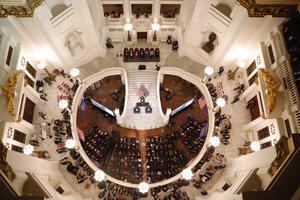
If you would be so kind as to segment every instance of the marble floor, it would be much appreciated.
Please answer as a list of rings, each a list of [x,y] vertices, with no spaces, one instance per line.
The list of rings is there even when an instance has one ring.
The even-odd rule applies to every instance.
[[[216,148],[216,152],[222,152],[228,161],[238,156],[238,151],[237,147],[242,146],[245,140],[247,140],[247,134],[242,130],[243,125],[250,121],[250,113],[245,109],[246,103],[242,98],[236,103],[232,104],[230,103],[235,95],[233,88],[239,85],[238,81],[227,80],[226,70],[220,77],[212,78],[212,83],[222,82],[224,92],[229,98],[227,105],[223,108],[222,113],[231,115],[232,128],[231,132],[230,144],[225,146],[221,144],[220,146]],[[38,127],[43,122],[52,122],[53,120],[61,117],[61,111],[58,107],[58,95],[64,95],[64,92],[58,88],[62,83],[72,86],[71,82],[59,76],[54,84],[50,87],[45,84],[45,91],[47,94],[48,102],[42,102],[36,106],[34,124]],[[146,64],[147,69],[155,69],[155,63],[123,63],[122,57],[117,57],[116,54],[126,46],[122,43],[114,43],[115,48],[108,50],[106,58],[96,58],[89,63],[78,67],[81,71],[80,78],[84,78],[107,67],[122,67],[126,70],[138,69],[137,68],[139,64]],[[204,66],[186,57],[178,57],[178,53],[171,50],[171,46],[164,43],[158,45],[161,53],[161,66],[178,67],[201,77],[203,77]],[[47,138],[45,140],[41,141],[38,150],[48,150],[51,156],[50,160],[55,161],[65,156],[65,154],[60,154],[56,153],[56,146],[53,141],[53,139]],[[192,186],[183,188],[185,189],[193,200],[197,196],[202,196],[197,189]],[[89,191],[83,193],[88,195],[91,198],[98,194],[97,189],[89,189]],[[40,117],[39,118],[37,113],[41,111],[46,113],[46,121]],[[71,184],[80,191],[85,190],[82,185],[75,184]],[[71,175],[65,173],[66,179],[72,181]],[[143,44],[134,45],[134,47],[146,47],[146,44],[142,43]],[[202,198],[204,199],[209,198],[210,194]],[[208,194],[211,192],[209,187],[207,187]]]

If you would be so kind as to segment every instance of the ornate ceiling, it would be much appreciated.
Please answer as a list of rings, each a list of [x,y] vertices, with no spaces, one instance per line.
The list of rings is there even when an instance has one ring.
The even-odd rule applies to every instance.
[[[22,0],[16,1],[4,0],[0,0],[0,17],[6,17],[10,15],[13,15],[17,17],[32,17],[34,12],[34,9],[38,7],[44,0]]]
[[[249,0],[237,0],[241,5],[247,9],[249,17],[263,17],[266,15],[271,15],[274,17],[291,17],[296,12],[298,12],[297,7],[297,6],[300,2],[300,0]]]

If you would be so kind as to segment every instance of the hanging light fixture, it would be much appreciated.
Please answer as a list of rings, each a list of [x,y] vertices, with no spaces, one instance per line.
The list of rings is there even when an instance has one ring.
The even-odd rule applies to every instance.
[[[140,183],[138,187],[139,191],[139,192],[143,193],[143,194],[148,192],[149,188],[149,184],[145,182],[141,182],[143,183]]]
[[[261,148],[261,146],[259,142],[257,141],[252,141],[250,145],[251,149],[256,152],[257,150],[258,152]]]
[[[188,168],[187,168],[185,169],[181,172],[181,174],[182,178],[186,180],[191,180],[193,176],[192,170]]]
[[[105,178],[105,173],[101,170],[100,169],[96,171],[94,177],[95,180],[99,182],[103,181]]]
[[[214,68],[210,66],[206,66],[204,70],[204,71],[207,76],[211,76],[214,72]]]
[[[72,77],[76,77],[79,76],[80,72],[81,71],[77,68],[75,67],[70,70],[70,74]]]
[[[216,100],[216,102],[217,106],[221,108],[225,106],[226,104],[226,100],[224,98],[220,97]]]
[[[45,61],[42,60],[38,62],[37,67],[40,69],[45,69],[46,68],[46,64]]]
[[[75,146],[75,141],[72,139],[67,139],[65,143],[65,147],[69,149],[73,149]]]
[[[220,144],[220,138],[217,136],[212,136],[210,139],[210,144],[215,147],[219,146]]]
[[[65,99],[61,99],[59,102],[58,106],[60,107],[58,108],[65,109],[68,107],[68,101]]]
[[[33,153],[34,149],[34,147],[32,145],[28,144],[29,145],[25,145],[23,149],[23,153],[27,155],[31,155]]]

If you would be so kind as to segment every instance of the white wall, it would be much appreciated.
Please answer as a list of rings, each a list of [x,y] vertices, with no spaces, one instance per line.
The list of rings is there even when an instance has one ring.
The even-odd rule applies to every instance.
[[[62,173],[61,173],[59,165],[57,161],[49,161],[37,158],[20,153],[12,151],[8,151],[7,157],[7,161],[11,166],[18,176],[16,180],[13,184],[17,189],[17,191],[22,191],[23,184],[26,179],[26,172],[34,174],[41,183],[55,200],[83,200],[84,198],[75,190],[68,183]],[[55,188],[60,185],[62,186],[68,194],[65,196],[58,194],[55,190]]]
[[[252,60],[259,52],[259,46],[261,41],[265,41],[268,37],[271,30],[272,30],[284,20],[284,18],[273,18],[269,16],[262,18],[249,18],[246,9],[237,3],[233,5],[233,9],[230,17],[232,20],[229,25],[222,28],[222,23],[209,13],[211,12],[209,8],[211,4],[216,4],[216,1],[210,1],[197,1],[196,3],[191,22],[186,30],[184,48],[187,49],[185,55],[190,57],[194,60],[202,61],[202,64],[209,64],[218,67],[222,65],[228,68],[236,68],[236,60],[242,56],[248,61]],[[200,45],[203,35],[206,30],[215,30],[215,32],[218,36],[218,44],[213,53],[209,56],[203,54]],[[234,51],[237,44],[244,50],[244,55],[241,55],[240,52]],[[232,3],[232,1],[227,3]]]

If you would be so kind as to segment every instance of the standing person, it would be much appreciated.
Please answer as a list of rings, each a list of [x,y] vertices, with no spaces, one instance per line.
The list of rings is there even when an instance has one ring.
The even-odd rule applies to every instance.
[[[237,103],[235,102],[239,101],[239,95],[235,95],[233,101],[232,100],[231,104]]]
[[[61,68],[60,73],[63,77],[63,78],[67,78],[65,77],[67,76],[64,70],[62,69]]]
[[[41,93],[40,96],[40,98],[46,102],[48,101],[48,100],[45,93]]]
[[[217,73],[218,73],[219,77],[221,76],[224,71],[224,67],[222,66],[220,67],[219,68],[219,69]]]
[[[44,119],[45,121],[46,119],[46,114],[42,112],[38,112],[38,115]]]
[[[243,91],[244,93],[245,87],[245,85],[244,84],[240,84],[239,86],[233,89],[234,90],[238,90],[238,92],[240,95]]]

